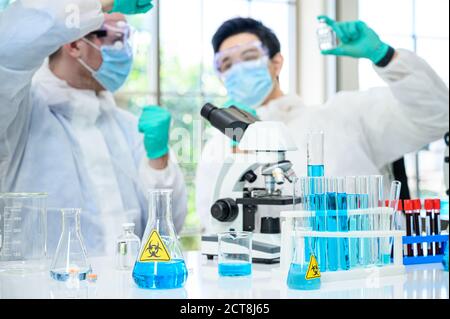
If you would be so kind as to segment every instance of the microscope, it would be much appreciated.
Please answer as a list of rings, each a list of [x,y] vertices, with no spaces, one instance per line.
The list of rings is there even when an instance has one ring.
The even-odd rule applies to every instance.
[[[275,217],[263,216],[264,212],[271,211],[277,213],[301,201],[292,195],[284,194],[283,187],[286,183],[294,183],[296,176],[292,164],[286,157],[287,152],[297,150],[297,146],[292,139],[285,124],[280,122],[260,121],[250,114],[234,106],[228,108],[220,109],[210,104],[206,104],[201,111],[201,115],[212,125],[232,140],[239,143],[239,150],[226,158],[220,170],[218,179],[213,187],[213,194],[210,202],[213,203],[210,209],[210,229],[213,234],[202,236],[202,254],[211,259],[218,255],[218,233],[232,230],[253,232],[253,243],[252,252],[253,262],[271,264],[279,262],[281,237],[279,215]]]

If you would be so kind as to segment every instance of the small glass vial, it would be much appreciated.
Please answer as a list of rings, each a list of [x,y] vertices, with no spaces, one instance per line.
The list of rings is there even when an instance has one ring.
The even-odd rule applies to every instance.
[[[335,49],[337,46],[337,38],[336,34],[332,28],[327,24],[325,19],[319,19],[319,25],[317,30],[317,34],[319,46],[320,50],[322,51]]]
[[[117,239],[116,255],[117,261],[117,268],[120,270],[129,270],[133,269],[136,258],[139,253],[140,247],[140,239],[134,234],[135,224],[133,223],[127,223],[122,225],[124,233]]]

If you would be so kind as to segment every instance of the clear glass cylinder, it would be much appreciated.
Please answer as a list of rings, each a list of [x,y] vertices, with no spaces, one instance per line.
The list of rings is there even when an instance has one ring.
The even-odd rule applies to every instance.
[[[252,269],[252,232],[234,231],[218,233],[218,270],[220,276],[246,276],[251,275]]]
[[[348,227],[348,231],[354,232],[359,230],[358,226],[360,223],[360,219],[361,215],[357,213],[359,208],[358,206],[357,187],[357,176],[349,176],[345,178],[345,185],[347,196]],[[358,267],[359,263],[359,252],[360,242],[359,238],[349,238],[349,256],[350,268]]]
[[[45,271],[47,264],[47,248],[46,244],[47,238],[47,194],[43,193],[2,193],[0,196],[0,272],[25,273]]]
[[[307,134],[307,153],[308,177],[320,177],[324,176],[324,132],[311,132]]]
[[[139,237],[134,234],[135,224],[133,223],[127,223],[123,225],[123,233],[118,238],[116,244],[116,263],[117,269],[122,270],[131,270],[133,267],[138,255],[141,246],[141,242]]]
[[[92,269],[87,257],[86,249],[82,238],[80,224],[80,219],[81,209],[61,209],[63,222],[62,227],[62,232],[55,255],[51,264],[50,270],[50,274],[53,279],[60,281],[67,281],[69,278],[71,273],[78,273],[79,277],[79,280],[85,280],[88,274],[92,272]]]
[[[187,279],[188,273],[173,222],[172,215],[172,204],[173,190],[151,190],[149,193],[149,217],[143,238],[141,248],[133,270],[133,278],[138,287],[145,289],[174,289],[183,287]]]
[[[358,176],[356,180],[357,200],[359,220],[358,227],[358,231],[367,231],[371,230],[370,216],[369,205],[369,176]],[[359,264],[364,267],[369,266],[371,259],[371,250],[372,252],[371,242],[370,238],[361,238],[359,242],[360,242],[359,253]]]

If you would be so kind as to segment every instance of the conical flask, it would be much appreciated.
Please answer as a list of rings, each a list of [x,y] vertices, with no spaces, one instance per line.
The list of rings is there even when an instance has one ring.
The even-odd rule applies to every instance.
[[[172,190],[151,190],[149,193],[149,218],[146,227],[139,254],[133,270],[133,278],[135,282],[140,288],[149,289],[173,289],[183,287],[187,279],[187,270],[175,230],[172,218]]]
[[[70,273],[78,272],[80,280],[85,280],[87,275],[93,271],[88,261],[85,246],[83,242],[80,227],[80,209],[62,209],[62,217],[63,221],[62,232],[57,248],[56,253],[53,259],[50,269],[50,274],[52,278],[61,281],[68,281]]]

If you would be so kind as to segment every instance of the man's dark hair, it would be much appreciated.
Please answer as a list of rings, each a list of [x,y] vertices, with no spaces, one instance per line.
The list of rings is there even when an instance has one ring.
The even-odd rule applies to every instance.
[[[264,25],[259,21],[249,18],[234,18],[223,23],[219,28],[213,37],[212,42],[213,47],[216,54],[218,52],[220,47],[225,40],[230,37],[242,33],[250,33],[256,35],[267,49],[269,50],[269,55],[271,59],[277,54],[281,52],[281,45],[279,40],[273,31]]]

